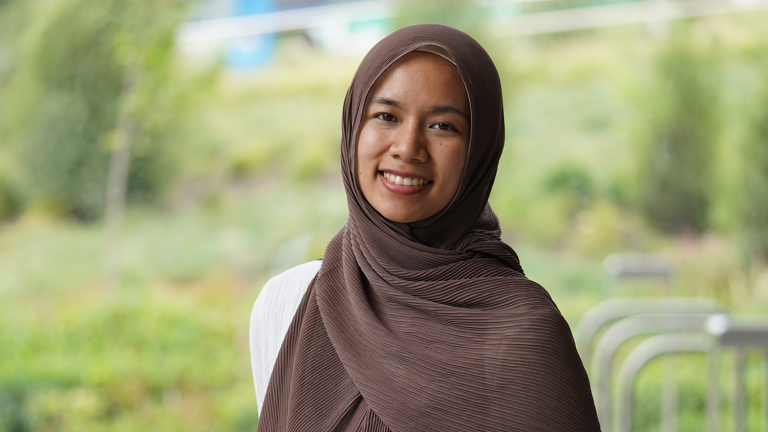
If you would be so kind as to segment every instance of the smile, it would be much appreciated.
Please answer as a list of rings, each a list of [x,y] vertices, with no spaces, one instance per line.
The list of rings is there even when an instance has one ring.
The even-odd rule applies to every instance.
[[[393,173],[390,173],[379,171],[379,177],[382,184],[389,192],[399,195],[409,195],[421,193],[432,186],[433,182],[425,179],[413,176],[409,177],[399,176]]]
[[[390,183],[400,186],[408,186],[413,187],[418,186],[422,186],[430,183],[430,181],[425,179],[413,177],[403,177],[392,174],[385,172],[381,173],[385,179]]]

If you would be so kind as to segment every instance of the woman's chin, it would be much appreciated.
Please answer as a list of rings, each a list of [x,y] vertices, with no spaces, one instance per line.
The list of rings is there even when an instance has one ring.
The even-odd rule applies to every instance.
[[[410,207],[412,206],[394,205],[390,202],[389,205],[379,206],[374,205],[374,208],[384,217],[392,222],[403,223],[411,223],[420,221],[428,218],[438,212],[430,212],[423,208],[418,208],[421,206]]]

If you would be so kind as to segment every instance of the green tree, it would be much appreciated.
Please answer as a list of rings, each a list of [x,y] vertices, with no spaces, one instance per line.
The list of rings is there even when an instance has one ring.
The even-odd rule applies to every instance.
[[[650,222],[659,229],[667,233],[700,232],[706,230],[710,203],[710,172],[717,129],[715,115],[716,93],[712,64],[708,59],[708,54],[702,51],[687,34],[677,31],[660,48],[655,57],[655,80],[650,98],[642,105],[646,114],[642,119],[645,123],[643,129],[646,133],[639,137],[643,155],[639,171],[639,207]]]
[[[743,191],[739,208],[742,237],[748,252],[756,258],[768,263],[768,86],[761,82],[752,99],[749,119],[749,129],[747,137],[742,146],[742,183]],[[768,69],[768,55],[758,63],[761,70],[760,77],[764,77]]]
[[[21,84],[15,97],[26,102],[18,106],[21,132],[20,158],[35,195],[61,211],[86,219],[101,216],[104,208],[110,152],[119,116],[128,116],[133,122],[134,159],[131,167],[129,183],[133,193],[150,194],[160,186],[165,169],[160,162],[164,151],[157,137],[172,114],[183,91],[173,75],[174,67],[172,52],[175,29],[184,17],[189,0],[59,0],[48,2],[49,11],[31,33],[25,56],[27,62],[20,67]],[[128,74],[138,76],[128,93],[124,90]]]

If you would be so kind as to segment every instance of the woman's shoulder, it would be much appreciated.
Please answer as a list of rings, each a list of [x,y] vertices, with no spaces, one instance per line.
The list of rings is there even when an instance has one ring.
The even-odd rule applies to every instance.
[[[294,288],[298,285],[308,285],[320,269],[322,262],[321,260],[314,260],[291,268],[269,279],[258,296],[266,295],[270,295],[277,291]]]
[[[294,267],[270,279],[261,290],[255,302],[250,319],[249,337],[252,367],[256,392],[260,410],[272,370],[284,338],[303,296],[307,290],[311,282],[321,267],[321,261],[317,260]]]
[[[268,310],[272,310],[276,306],[281,305],[293,310],[294,312],[310,283],[320,269],[322,261],[316,260],[292,268],[271,278],[263,287],[258,296],[254,307],[254,311],[263,307]]]

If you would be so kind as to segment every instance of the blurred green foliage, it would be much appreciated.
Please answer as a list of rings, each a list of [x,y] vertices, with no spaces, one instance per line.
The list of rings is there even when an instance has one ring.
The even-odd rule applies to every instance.
[[[12,59],[0,65],[0,326],[0,431],[254,430],[257,419],[247,348],[248,312],[269,272],[321,256],[326,243],[346,220],[346,203],[338,170],[341,105],[359,58],[341,59],[318,53],[288,37],[281,39],[277,63],[251,76],[210,73],[218,87],[203,103],[187,103],[204,85],[182,72],[172,52],[172,27],[186,6],[184,2],[60,0],[36,11],[41,1],[5,0],[0,6],[0,56]],[[504,83],[507,142],[490,202],[502,221],[505,239],[519,252],[527,274],[547,288],[572,327],[586,310],[606,296],[601,258],[614,251],[664,252],[677,270],[672,289],[678,295],[715,296],[738,311],[766,312],[768,291],[743,274],[732,233],[740,233],[753,252],[764,229],[766,92],[755,85],[751,104],[745,104],[741,83],[746,74],[762,78],[759,29],[764,27],[765,15],[714,18],[690,23],[685,28],[720,35],[718,64],[712,63],[711,40],[674,34],[668,41],[650,41],[644,29],[631,27],[504,41],[491,39],[475,26],[482,14],[471,2],[403,2],[398,23],[443,22],[476,34],[494,58]],[[165,195],[150,205],[135,200],[127,210],[124,236],[123,291],[111,297],[101,292],[102,224],[80,224],[59,216],[63,211],[94,218],[102,209],[106,161],[119,111],[135,117],[140,125],[130,179],[133,196],[151,196],[168,184]],[[684,359],[681,424],[690,430],[702,424],[699,363]],[[638,380],[636,427],[652,429],[658,416],[659,367],[651,365]],[[125,71],[132,65],[141,69],[141,88],[128,100],[121,96]],[[710,206],[729,207],[717,224],[710,224]],[[727,180],[700,193],[714,173]],[[642,210],[653,204],[665,207],[659,217]],[[703,234],[682,239],[675,234],[685,229]],[[38,211],[38,200],[45,200],[53,211]],[[756,274],[768,277],[761,262],[755,261]],[[727,106],[719,98],[731,95]]]
[[[21,174],[35,199],[52,210],[90,220],[103,212],[110,152],[119,112],[129,115],[136,123],[133,163],[130,170],[129,193],[133,196],[151,196],[160,190],[173,171],[161,135],[185,94],[193,90],[174,74],[173,44],[175,28],[185,16],[189,0],[148,1],[40,0],[34,12],[28,11],[26,17],[33,23],[27,27],[13,84],[3,109],[10,113],[5,129],[9,129],[24,168]],[[124,92],[127,70],[136,70],[140,77],[136,90],[129,95]]]
[[[758,259],[768,262],[768,87],[764,80],[760,80],[753,92],[749,105],[750,110],[748,118],[749,131],[742,147],[743,175],[742,187],[744,191],[739,207],[741,217],[739,220],[743,227],[740,231],[748,253],[756,255]],[[761,52],[758,58],[758,65],[759,76],[764,77],[768,69],[768,50]]]
[[[714,148],[718,138],[717,120],[718,71],[702,44],[696,44],[684,27],[675,32],[659,48],[654,60],[655,72],[654,83],[644,103],[643,132],[638,138],[645,151],[644,157],[640,158],[638,185],[640,208],[653,225],[667,233],[703,232],[707,227],[712,196],[712,176]]]
[[[544,183],[547,190],[552,193],[562,193],[573,199],[572,205],[572,213],[586,206],[592,200],[594,193],[594,187],[592,178],[586,169],[578,165],[570,163],[565,163],[557,168],[544,179]]]
[[[225,429],[235,431],[251,430],[257,419],[247,359],[247,341],[235,322],[226,318],[231,312],[230,299],[223,290],[215,293],[198,292],[199,299],[143,291],[107,298],[99,291],[90,291],[87,298],[72,294],[60,296],[56,305],[43,301],[17,301],[15,310],[4,312],[0,318],[0,343],[5,354],[0,365],[0,431],[103,430],[126,431],[141,429],[204,431]],[[49,309],[42,317],[40,307]],[[247,314],[243,307],[237,313]]]
[[[4,175],[0,171],[0,220],[4,220],[18,215],[22,211],[23,205],[23,195],[20,187],[14,180],[9,177]]]

